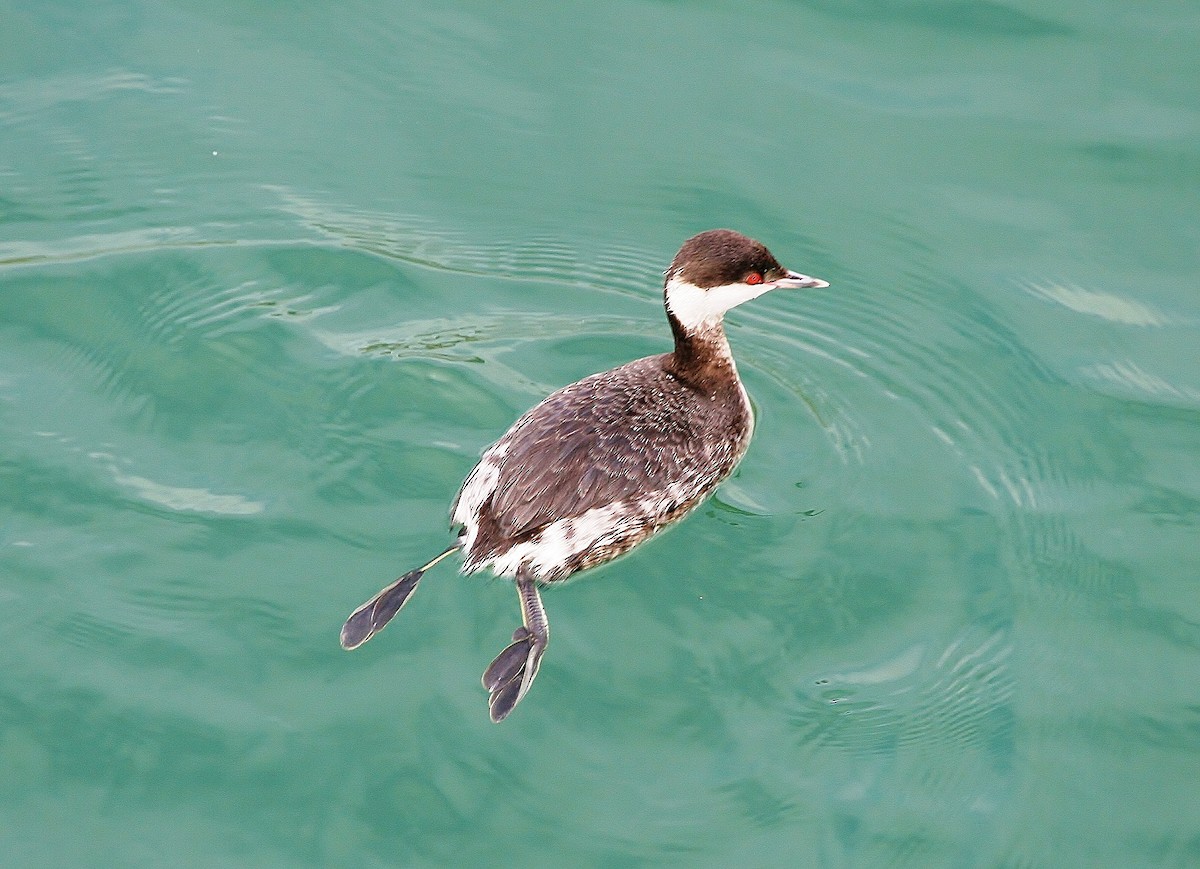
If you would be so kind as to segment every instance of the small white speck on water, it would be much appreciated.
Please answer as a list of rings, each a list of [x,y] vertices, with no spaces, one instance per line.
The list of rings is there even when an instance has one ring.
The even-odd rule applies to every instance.
[[[214,150],[212,152],[212,156],[218,156],[218,151]]]

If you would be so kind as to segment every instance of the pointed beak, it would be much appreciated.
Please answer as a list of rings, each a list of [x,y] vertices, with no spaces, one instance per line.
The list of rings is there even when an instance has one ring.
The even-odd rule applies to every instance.
[[[796,289],[819,288],[824,288],[829,286],[828,282],[818,278],[808,276],[789,270],[788,269],[786,277],[771,282],[772,288]]]

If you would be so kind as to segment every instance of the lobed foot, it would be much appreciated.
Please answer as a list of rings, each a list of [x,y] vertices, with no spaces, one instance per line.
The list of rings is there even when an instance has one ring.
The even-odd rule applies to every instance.
[[[349,650],[355,649],[384,627],[406,603],[416,589],[425,569],[418,569],[404,575],[354,611],[346,621],[341,632],[340,641],[343,648]]]
[[[505,719],[527,692],[537,674],[548,640],[547,633],[538,635],[523,625],[513,633],[513,642],[500,653],[489,666],[482,677],[483,686],[489,691],[489,708],[491,720],[497,723]]]
[[[461,547],[461,541],[456,542],[426,564],[403,575],[359,607],[348,617],[341,630],[340,639],[342,647],[348,650],[355,649],[384,627],[407,602],[415,590],[424,573]]]

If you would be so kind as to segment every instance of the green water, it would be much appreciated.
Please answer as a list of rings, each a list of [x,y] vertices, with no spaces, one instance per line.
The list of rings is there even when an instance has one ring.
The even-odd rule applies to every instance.
[[[1182,866],[1200,864],[1200,11],[1186,3],[873,0],[567,4],[60,3],[0,3],[0,863],[6,866]],[[732,313],[728,332],[757,412],[756,439],[737,475],[685,523],[617,563],[545,596],[554,638],[533,691],[505,724],[491,725],[479,676],[519,621],[512,586],[439,566],[393,626],[352,655],[337,646],[343,617],[384,583],[442,550],[450,499],[481,450],[543,394],[585,374],[667,348],[660,273],[684,237],[720,225],[760,237],[787,266],[831,280],[829,290],[767,296]]]

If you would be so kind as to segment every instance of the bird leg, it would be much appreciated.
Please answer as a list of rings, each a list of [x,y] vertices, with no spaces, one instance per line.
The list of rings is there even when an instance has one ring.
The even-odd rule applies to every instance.
[[[489,666],[482,677],[483,686],[490,692],[489,704],[490,714],[492,722],[502,721],[526,694],[536,676],[549,639],[548,622],[535,581],[519,571],[515,582],[521,603],[523,625],[513,633],[513,642],[500,653]]]

